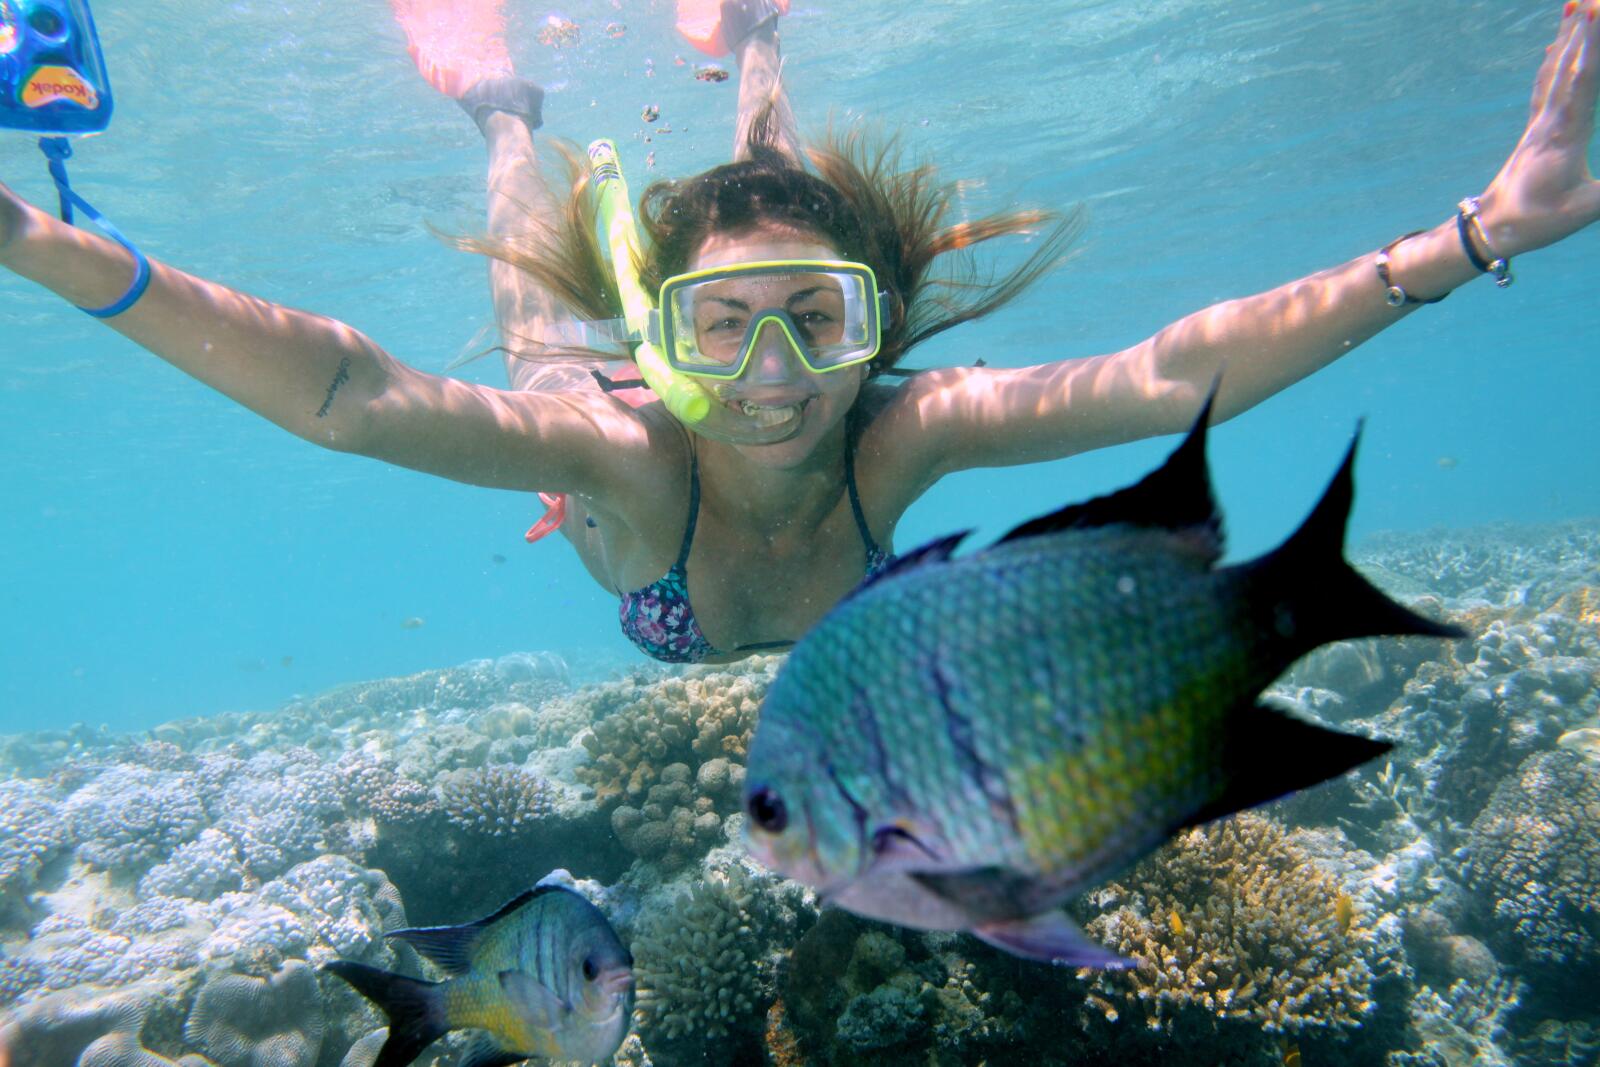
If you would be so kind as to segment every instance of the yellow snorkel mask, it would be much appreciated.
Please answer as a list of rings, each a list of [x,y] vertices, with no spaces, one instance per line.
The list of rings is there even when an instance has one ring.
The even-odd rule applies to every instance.
[[[789,352],[807,371],[820,374],[866,363],[879,352],[886,302],[869,267],[845,261],[793,260],[736,264],[676,276],[664,282],[656,304],[643,289],[634,270],[639,244],[631,201],[613,142],[598,139],[588,149],[599,217],[623,305],[625,319],[619,324],[590,323],[579,327],[589,336],[603,336],[602,328],[612,326],[609,338],[637,344],[633,356],[643,378],[672,414],[698,434],[737,444],[775,444],[798,433],[802,419],[799,408],[787,414],[731,403],[731,384],[745,377],[765,337],[780,334]]]

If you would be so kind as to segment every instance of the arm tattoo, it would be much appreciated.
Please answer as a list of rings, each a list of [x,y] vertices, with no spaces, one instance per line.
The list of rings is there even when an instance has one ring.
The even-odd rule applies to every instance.
[[[316,413],[316,417],[321,418],[327,415],[337,391],[349,378],[350,357],[342,357],[339,363],[334,377],[328,389],[324,402]]]

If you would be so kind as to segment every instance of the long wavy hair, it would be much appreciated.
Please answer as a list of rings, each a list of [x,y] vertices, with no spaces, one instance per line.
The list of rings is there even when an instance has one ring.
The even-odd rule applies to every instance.
[[[872,376],[894,370],[915,345],[957,325],[981,318],[1010,301],[1063,259],[1081,230],[1081,213],[1021,209],[953,222],[959,202],[957,183],[943,180],[930,164],[907,165],[898,137],[877,138],[858,126],[841,134],[832,129],[805,151],[809,167],[778,149],[770,110],[751,125],[744,159],[715,167],[690,179],[653,182],[643,193],[637,217],[645,233],[642,261],[634,265],[647,292],[656,292],[664,280],[684,272],[704,240],[713,233],[737,234],[769,224],[817,235],[845,259],[869,265],[891,298],[879,353],[868,367]],[[564,209],[559,220],[529,219],[530,229],[516,237],[448,237],[462,249],[497,258],[526,272],[578,317],[594,321],[621,317],[622,307],[610,264],[597,236],[595,199],[584,154],[573,143],[557,141],[565,171]],[[1003,274],[982,270],[971,250],[987,241],[1009,235],[1040,235],[1025,262]],[[537,338],[509,338],[497,350],[533,360],[616,359],[616,353],[546,343]]]

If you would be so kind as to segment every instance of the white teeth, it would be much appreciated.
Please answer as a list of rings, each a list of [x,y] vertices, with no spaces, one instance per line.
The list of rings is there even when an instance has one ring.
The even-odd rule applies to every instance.
[[[744,415],[755,420],[758,426],[763,427],[778,425],[798,416],[803,404],[792,404],[776,407],[761,406],[747,401],[741,401],[741,409]]]

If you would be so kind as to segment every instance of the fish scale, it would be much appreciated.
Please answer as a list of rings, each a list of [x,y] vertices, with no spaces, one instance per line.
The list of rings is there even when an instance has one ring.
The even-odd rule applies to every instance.
[[[1003,772],[1010,797],[1022,815],[1022,839],[1004,857],[1035,871],[1056,870],[1103,854],[1109,836],[1128,830],[1123,814],[1133,802],[1150,815],[1150,834],[1164,832],[1199,803],[1215,754],[1194,744],[1214,724],[1193,713],[1209,693],[1184,701],[1178,684],[1182,670],[1108,671],[1112,650],[1185,646],[1197,651],[1178,664],[1223,648],[1248,652],[1208,594],[1219,578],[1193,565],[1176,566],[1167,555],[1137,556],[1120,545],[1118,577],[1128,576],[1153,595],[1129,600],[1130,611],[1095,612],[1097,642],[1086,648],[1069,640],[1085,633],[1085,616],[1102,602],[1106,575],[1082,582],[1106,547],[1091,540],[1067,550],[1082,560],[1063,559],[1063,550],[1045,539],[1004,561],[1001,573],[980,557],[957,562],[945,572],[910,578],[919,584],[891,602],[881,599],[840,607],[850,614],[833,649],[839,661],[825,672],[843,680],[878,671],[878,657],[897,658],[896,705],[878,710],[895,775],[913,783],[916,795],[937,798],[937,824],[960,862],[994,858],[996,846],[1006,844],[1001,825],[987,816],[988,800],[963,777],[947,731],[921,728],[900,706],[938,703],[928,664],[937,663],[952,683],[950,703],[973,723],[980,761]],[[992,633],[1012,633],[1033,619],[1048,662],[1065,666],[1043,678],[1044,687],[1015,693],[1014,678],[1028,678],[1039,651],[969,633],[981,618]],[[845,713],[827,718],[829,747],[872,765],[856,743],[863,735],[843,696],[829,705]],[[882,632],[894,613],[923,620],[914,648],[890,650],[856,636]],[[1069,812],[1057,805],[1030,803],[1031,798],[1060,796],[1063,790],[1082,802]],[[1167,697],[1151,709],[1133,697],[1137,689],[1161,691]],[[938,650],[955,646],[974,650],[961,657],[939,657]],[[1202,684],[1204,690],[1240,688],[1239,680]],[[1278,671],[1257,665],[1258,689]],[[1058,614],[1041,616],[1036,603],[1061,604]],[[1195,633],[1214,635],[1210,644],[1191,642]],[[1095,745],[1075,745],[1078,736],[1098,738]],[[1014,593],[992,598],[994,588]],[[858,800],[872,790],[863,783]]]
[[[925,929],[964,929],[1019,955],[1091,965],[1120,964],[1055,910],[1066,897],[1126,867],[1180,829],[1267,801],[1345,771],[1387,750],[1386,743],[1322,728],[1257,703],[1258,694],[1296,658],[1328,641],[1387,633],[1456,636],[1460,631],[1410,613],[1367,583],[1341,556],[1352,492],[1353,447],[1310,517],[1279,548],[1255,561],[1220,568],[1221,526],[1205,469],[1204,444],[1209,402],[1185,440],[1162,467],[1132,487],[1025,522],[988,548],[954,559],[962,535],[942,538],[898,560],[842,601],[797,645],[768,691],[751,747],[745,786],[749,844],[761,860],[818,888],[824,899],[862,914]]]

